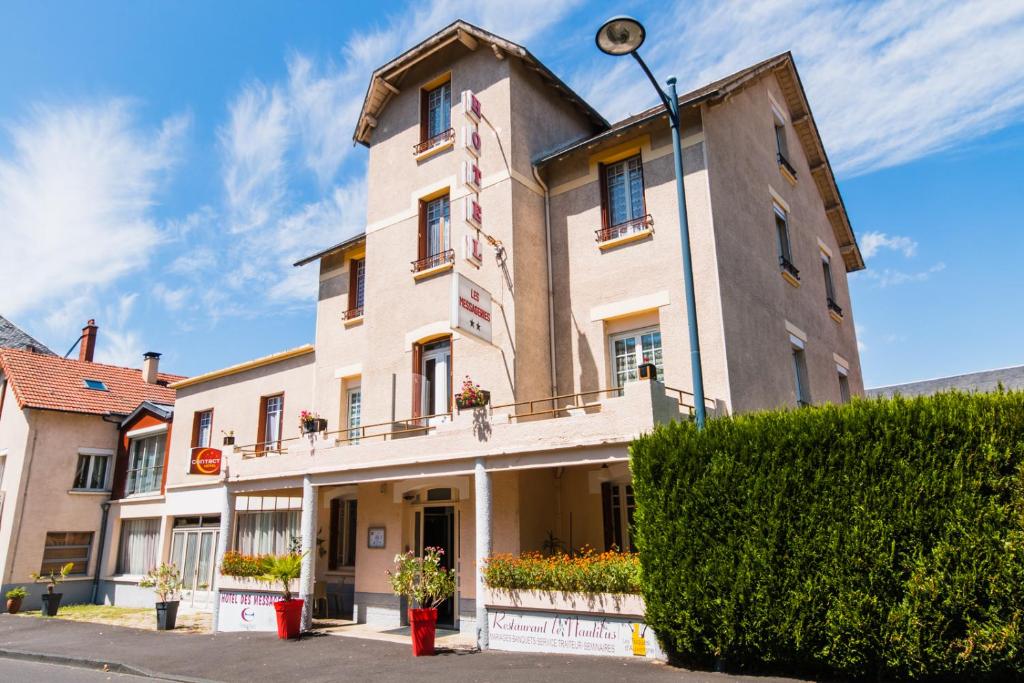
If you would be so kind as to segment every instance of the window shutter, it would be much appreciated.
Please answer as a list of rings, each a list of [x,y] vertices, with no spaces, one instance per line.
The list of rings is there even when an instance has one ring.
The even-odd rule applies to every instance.
[[[194,411],[192,430],[191,447],[196,448],[199,444],[199,437],[201,416],[203,411]]]
[[[413,345],[412,362],[413,366],[412,397],[412,417],[417,418],[422,414],[422,379],[421,375],[422,369],[422,347],[419,343]]]
[[[263,452],[263,446],[266,436],[267,404],[267,397],[261,397],[259,407],[258,427],[257,436],[257,443],[256,452]]]
[[[453,396],[455,391],[454,382],[454,374],[453,370],[454,364],[453,339],[450,335],[448,338],[449,353],[448,366],[448,381],[449,391],[447,397],[447,405],[446,412],[451,412],[453,409]]]
[[[643,217],[647,215],[646,202],[646,185],[645,181],[643,160],[641,155],[637,155],[639,174],[640,173],[642,205],[642,215],[639,217]]]
[[[598,163],[600,193],[601,215],[601,226],[603,230],[609,228],[608,218],[609,214],[607,186],[607,169],[605,164]]]
[[[358,260],[354,259],[349,259],[349,275],[348,310],[353,310],[357,305],[357,280]]]
[[[278,418],[278,440],[276,444],[277,449],[281,449],[281,442],[283,438],[283,432],[285,397],[283,391],[280,395],[280,410]]]
[[[423,142],[428,139],[429,125],[429,90],[421,90],[420,107],[420,141]]]
[[[427,252],[427,202],[420,200],[419,205],[418,248],[418,259],[422,259],[428,256]]]
[[[328,557],[328,569],[333,570],[338,569],[339,543],[339,518],[340,500],[336,498],[330,500],[329,550]]]
[[[605,550],[610,551],[615,542],[614,535],[614,522],[613,518],[614,512],[612,508],[612,497],[611,484],[608,482],[602,482],[601,487],[603,522],[603,531]]]

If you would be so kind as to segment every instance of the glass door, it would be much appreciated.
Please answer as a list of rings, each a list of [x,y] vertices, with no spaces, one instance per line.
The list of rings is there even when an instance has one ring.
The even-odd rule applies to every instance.
[[[448,339],[423,346],[421,373],[423,377],[422,386],[422,414],[427,416],[438,415],[427,420],[428,424],[437,424],[448,420],[448,416],[439,414],[451,412],[451,356],[450,343]]]
[[[214,571],[215,565],[214,556],[220,530],[213,528],[202,528],[212,526],[213,520],[205,520],[196,528],[177,528],[173,531],[170,561],[180,569],[182,583],[182,602],[187,605],[204,609],[213,608],[211,604],[215,579]],[[176,526],[181,522],[187,524],[195,518],[176,519]]]

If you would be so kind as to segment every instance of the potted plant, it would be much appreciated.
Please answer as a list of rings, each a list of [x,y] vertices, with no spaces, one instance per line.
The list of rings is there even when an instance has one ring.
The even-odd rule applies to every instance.
[[[422,557],[416,557],[411,551],[395,557],[395,571],[387,571],[393,590],[397,595],[406,597],[409,603],[408,618],[411,627],[413,656],[433,656],[437,616],[437,606],[454,595],[456,586],[454,572],[447,569],[442,565],[443,548],[427,547]]]
[[[43,608],[43,613],[48,616],[56,616],[59,608],[62,595],[61,593],[54,593],[55,587],[63,581],[73,568],[74,564],[69,562],[61,567],[59,571],[50,570],[46,576],[36,572],[29,575],[36,583],[47,582],[47,593],[42,596]]]
[[[323,432],[327,430],[327,420],[321,417],[316,413],[304,410],[300,414],[300,428],[303,434],[311,434],[319,432]]]
[[[293,599],[290,588],[292,581],[298,579],[301,573],[301,565],[304,554],[291,553],[280,555],[265,558],[264,574],[257,579],[263,582],[282,585],[283,600],[274,602],[278,629],[278,638],[283,639],[294,639],[299,637],[301,632],[301,619],[304,602],[302,599]]]
[[[464,379],[461,390],[455,396],[457,408],[461,410],[470,408],[483,407],[489,404],[490,398],[490,392],[482,389],[469,378],[468,374]]]
[[[25,587],[18,586],[6,592],[6,607],[9,614],[17,614],[21,609],[22,603],[27,594]]]
[[[153,589],[158,599],[156,603],[157,630],[173,630],[175,626],[181,588],[182,584],[180,572],[174,564],[161,563],[159,567],[150,570],[147,574],[139,583],[140,587]]]

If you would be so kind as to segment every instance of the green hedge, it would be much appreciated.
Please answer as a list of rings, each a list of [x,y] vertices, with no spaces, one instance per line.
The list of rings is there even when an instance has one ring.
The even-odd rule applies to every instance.
[[[636,528],[648,622],[682,662],[707,666],[720,656],[728,667],[876,678],[933,679],[956,678],[992,679],[1024,677],[1024,393],[966,394],[956,392],[909,400],[859,400],[847,405],[753,414],[710,421],[701,434],[690,423],[662,426],[632,444],[632,463],[637,504]]]

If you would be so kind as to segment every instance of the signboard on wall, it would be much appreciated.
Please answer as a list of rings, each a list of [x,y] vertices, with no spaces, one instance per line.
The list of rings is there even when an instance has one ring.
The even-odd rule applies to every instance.
[[[477,337],[489,344],[492,340],[491,328],[492,308],[492,300],[489,292],[459,273],[455,273],[452,279],[451,327]]]
[[[218,449],[206,447],[197,447],[192,449],[190,459],[189,474],[206,475],[219,475],[221,472],[222,460],[222,451]]]
[[[488,608],[488,618],[490,623],[489,642],[492,649],[511,651],[625,657],[642,657],[650,659],[664,659],[663,654],[657,642],[654,631],[641,622],[585,615],[559,613],[506,610]]]
[[[244,591],[227,591],[221,590],[218,608],[218,630],[235,632],[240,631],[265,631],[272,632],[277,630],[276,614],[273,603],[282,600],[281,594]]]

